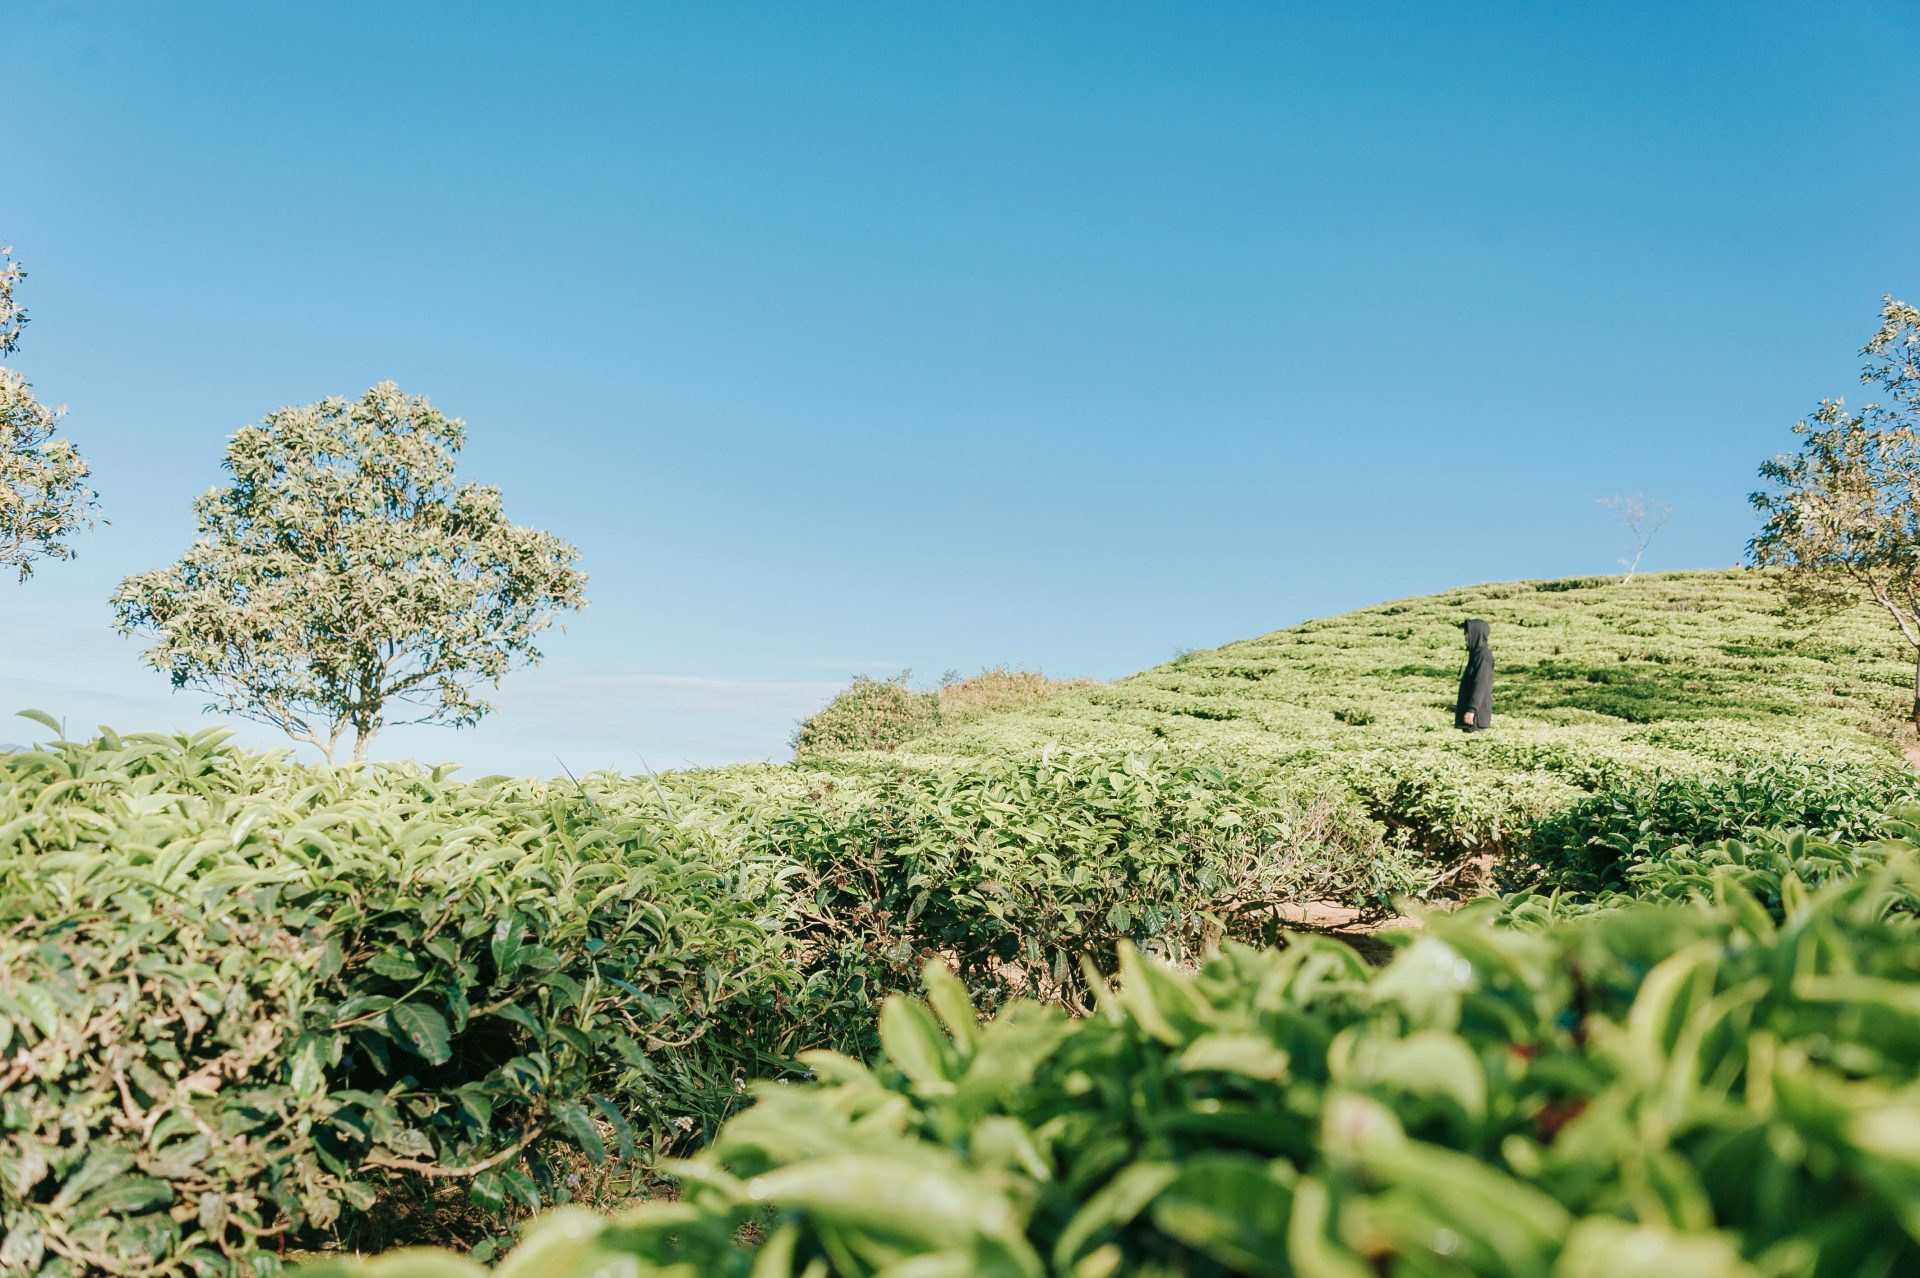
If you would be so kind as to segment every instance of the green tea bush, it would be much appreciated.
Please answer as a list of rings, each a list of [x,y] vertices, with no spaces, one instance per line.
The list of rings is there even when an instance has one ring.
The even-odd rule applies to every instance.
[[[1385,969],[1369,969],[1341,945],[1309,939],[1265,953],[1231,945],[1189,977],[1123,951],[1119,984],[1086,1019],[1022,1002],[980,1026],[960,984],[938,966],[928,969],[926,1005],[895,999],[881,1019],[885,1054],[870,1066],[829,1054],[808,1056],[817,1083],[770,1087],[680,1174],[684,1196],[605,1221],[569,1212],[536,1227],[500,1272],[518,1278],[625,1274],[704,1278],[1188,1275],[1600,1278],[1629,1274],[1722,1278],[1886,1278],[1920,1271],[1920,1014],[1920,928],[1896,907],[1920,885],[1908,848],[1872,873],[1786,896],[1776,915],[1726,879],[1709,902],[1631,906],[1534,930],[1498,926],[1496,902],[1431,921]],[[314,1278],[461,1278],[481,1271],[453,1257],[414,1254],[317,1266]]]
[[[1563,844],[1613,796],[1652,785],[1657,778],[1703,778],[1781,759],[1818,760],[1823,768],[1878,774],[1902,769],[1892,736],[1911,707],[1912,668],[1883,614],[1870,604],[1819,619],[1785,609],[1769,573],[1742,571],[1647,574],[1625,584],[1608,579],[1488,584],[1369,608],[1201,651],[1112,683],[1063,692],[1035,706],[939,728],[903,748],[930,756],[1008,758],[1056,746],[1107,751],[1160,746],[1199,753],[1240,773],[1269,771],[1314,791],[1336,782],[1400,843],[1425,852],[1445,875],[1461,857],[1526,855],[1544,825],[1559,823],[1543,842]],[[1453,730],[1451,710],[1462,656],[1459,621],[1471,615],[1490,620],[1497,663],[1494,731],[1468,736]],[[1754,825],[1744,814],[1717,838]]]
[[[939,697],[934,693],[914,690],[907,685],[905,672],[885,681],[861,676],[820,710],[801,722],[792,743],[796,758],[802,760],[861,750],[886,751],[936,728],[940,719]]]
[[[943,680],[938,690],[942,724],[959,723],[984,716],[1034,706],[1068,690],[1092,686],[1091,680],[1053,680],[1038,671],[995,667],[963,680],[952,674]]]
[[[1527,838],[1522,856],[1504,870],[1510,886],[1531,883],[1586,895],[1627,889],[1636,867],[1664,856],[1668,851],[1775,827],[1791,827],[1842,840],[1859,840],[1877,831],[1888,808],[1920,799],[1920,781],[1911,770],[1890,762],[1881,765],[1788,758],[1752,760],[1722,771],[1698,775],[1663,775],[1612,786],[1543,821]]]
[[[851,752],[892,750],[945,726],[956,725],[988,715],[1030,707],[1072,688],[1088,686],[1090,681],[1056,681],[1036,671],[1000,668],[991,668],[965,680],[951,673],[935,691],[917,691],[908,686],[906,671],[884,682],[861,675],[824,707],[802,722],[792,742],[797,760],[816,761]]]
[[[840,773],[689,774],[663,780],[680,804],[696,801],[717,809],[739,846],[779,850],[786,913],[779,926],[800,943],[811,981],[837,999],[912,988],[925,958],[939,954],[986,1000],[1016,993],[1079,1001],[1083,959],[1107,963],[1123,939],[1176,959],[1195,958],[1224,936],[1253,941],[1277,936],[1281,906],[1325,899],[1379,914],[1424,883],[1416,854],[1384,844],[1380,828],[1349,800],[1171,752],[1058,752],[1011,760],[883,761]]]
[[[790,944],[757,921],[767,909],[662,823],[610,820],[589,802],[501,783],[465,787],[411,768],[358,773],[306,768],[225,748],[210,734],[192,738],[132,737],[0,755],[0,1272],[151,1274],[273,1268],[268,1248],[369,1206],[394,1176],[462,1177],[483,1205],[542,1202],[540,1139],[569,1141],[591,1155],[676,1148],[732,1107],[740,1078],[770,1073],[798,1033]]]
[[[1380,909],[1420,877],[1355,808],[1176,754],[1054,753],[1012,762],[960,761],[933,769],[901,758],[828,772],[769,768],[546,784],[490,778],[470,784],[408,766],[336,771],[231,749],[209,736],[109,738],[0,756],[0,1263],[58,1274],[266,1271],[287,1239],[314,1241],[411,1177],[455,1181],[487,1209],[564,1200],[546,1157],[552,1142],[652,1158],[696,1144],[740,1103],[744,1079],[779,1075],[799,1048],[868,1049],[878,1006],[936,956],[968,975],[989,1002],[1018,992],[1079,1005],[1084,959],[1108,959],[1121,939],[1186,958],[1224,938],[1273,936],[1282,906],[1322,897]]]

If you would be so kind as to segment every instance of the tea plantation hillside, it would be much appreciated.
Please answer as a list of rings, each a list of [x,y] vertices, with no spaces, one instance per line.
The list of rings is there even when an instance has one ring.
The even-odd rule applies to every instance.
[[[1840,763],[1880,775],[1900,770],[1898,739],[1912,704],[1912,658],[1882,613],[1867,605],[1833,618],[1790,609],[1764,573],[1732,571],[1488,584],[1388,603],[1199,652],[1114,683],[1087,687],[911,742],[900,752],[932,766],[956,757],[1007,757],[1054,747],[1192,752],[1234,767],[1288,775],[1304,786],[1333,783],[1359,797],[1371,815],[1429,854],[1511,850],[1535,827],[1605,790],[1719,776],[1736,767],[1753,786],[1753,763],[1811,767]],[[1470,737],[1452,729],[1452,702],[1463,653],[1459,622],[1474,615],[1491,622],[1497,667],[1494,732]]]
[[[1783,610],[1757,574],[1690,573],[1644,579],[1503,584],[1386,605],[1184,657],[1161,669],[913,738],[894,751],[847,751],[792,769],[735,769],[662,778],[663,792],[796,862],[790,933],[816,951],[806,989],[861,968],[868,988],[905,985],[899,958],[925,957],[925,1002],[894,994],[878,1013],[879,1050],[805,1053],[811,1080],[767,1087],[692,1160],[671,1165],[679,1193],[608,1217],[565,1208],[532,1227],[498,1278],[909,1278],[1222,1278],[1601,1278],[1886,1278],[1920,1271],[1920,863],[1920,806],[1898,746],[1911,669],[1871,612],[1818,620]],[[1262,933],[1262,911],[1313,895],[1459,892],[1467,849],[1487,853],[1511,888],[1394,933],[1394,958],[1379,968],[1327,939]],[[1461,620],[1489,618],[1501,671],[1494,734],[1464,738],[1449,726]],[[312,1278],[484,1278],[483,1266],[449,1253],[319,1264]],[[1005,1000],[1011,966],[1041,998]]]
[[[1762,572],[1738,571],[1661,573],[1622,583],[1610,577],[1493,584],[1387,603],[1179,657],[1167,664],[1111,684],[1083,688],[947,737],[994,749],[1052,738],[1110,745],[1174,741],[1243,747],[1282,759],[1446,734],[1461,661],[1460,620],[1477,615],[1491,621],[1500,679],[1497,712],[1504,736],[1521,729],[1532,739],[1548,728],[1609,728],[1619,741],[1669,741],[1633,728],[1664,722],[1701,722],[1803,731],[1827,740],[1879,738],[1909,710],[1914,667],[1882,611],[1868,604],[1834,619],[1792,609]]]
[[[826,1274],[1615,1273],[1615,1258],[1660,1243],[1674,1273],[1905,1273],[1916,1250],[1886,1224],[1920,1220],[1914,1081],[1918,808],[1889,828],[1885,814],[1920,797],[1898,745],[1910,669],[1876,616],[1795,617],[1754,573],[1485,586],[1363,611],[1197,654],[1113,685],[1064,689],[879,751],[644,777],[466,780],[408,763],[331,768],[229,747],[217,732],[50,741],[0,756],[0,1274],[272,1275],[283,1253],[384,1247],[401,1204],[467,1203],[425,1240],[474,1244],[574,1195],[582,1161],[650,1169],[715,1142],[681,1205],[610,1227],[576,1216],[508,1263],[505,1273]],[[1511,895],[1469,907],[1378,973],[1343,946],[1305,947],[1286,930],[1294,906],[1329,901],[1376,913],[1482,888],[1490,865]],[[1494,733],[1466,738],[1449,727],[1462,616],[1489,618],[1500,669]],[[812,1127],[777,1106],[734,1118],[759,1080],[807,1081]],[[1825,1140],[1803,1171],[1785,1154],[1761,1185],[1703,1170]],[[733,1247],[760,1203],[789,1213],[759,1255]],[[396,1259],[383,1277],[472,1272],[461,1263]],[[926,973],[945,1034],[905,995]],[[1832,1170],[1866,1158],[1871,1184]]]

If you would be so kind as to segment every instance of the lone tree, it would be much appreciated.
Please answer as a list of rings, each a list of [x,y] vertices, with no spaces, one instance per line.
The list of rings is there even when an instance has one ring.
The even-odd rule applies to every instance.
[[[32,575],[37,558],[68,559],[75,554],[66,539],[80,528],[93,526],[98,497],[88,484],[89,468],[71,441],[57,435],[64,409],[50,409],[35,399],[30,384],[17,370],[0,363],[0,571],[15,571],[22,582]],[[26,274],[8,248],[0,247],[0,359],[15,353],[28,317],[15,298],[16,287]]]
[[[1824,400],[1813,417],[1794,426],[1802,441],[1798,453],[1776,457],[1759,468],[1761,477],[1773,486],[1750,498],[1764,523],[1748,549],[1756,565],[1783,568],[1783,583],[1794,603],[1836,610],[1869,598],[1887,612],[1916,654],[1913,723],[1920,730],[1920,361],[1920,310],[1887,296],[1879,330],[1860,353],[1868,358],[1860,379],[1887,397],[1850,413],[1840,399]]]
[[[585,606],[584,583],[575,548],[548,533],[507,522],[498,488],[454,481],[466,425],[386,382],[353,402],[338,398],[275,412],[232,436],[224,464],[233,481],[195,501],[199,537],[178,563],[124,580],[113,598],[120,630],[157,636],[143,658],[180,687],[208,691],[213,709],[265,722],[319,748],[329,763],[349,730],[357,762],[381,728],[401,723],[473,724],[493,708],[474,694],[515,666],[539,660],[534,638],[562,612]]]
[[[1643,493],[1599,499],[1599,503],[1613,511],[1629,533],[1631,556],[1619,561],[1625,571],[1621,584],[1631,581],[1653,537],[1671,516],[1673,509],[1670,504],[1658,501],[1649,502]]]

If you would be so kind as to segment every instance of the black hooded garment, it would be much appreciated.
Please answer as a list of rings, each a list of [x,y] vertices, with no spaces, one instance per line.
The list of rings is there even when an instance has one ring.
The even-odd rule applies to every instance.
[[[1470,619],[1463,623],[1468,653],[1460,684],[1456,705],[1456,727],[1472,731],[1484,730],[1490,726],[1494,662],[1488,640],[1488,623],[1481,619]],[[1467,711],[1473,711],[1474,723],[1470,728],[1465,721]]]

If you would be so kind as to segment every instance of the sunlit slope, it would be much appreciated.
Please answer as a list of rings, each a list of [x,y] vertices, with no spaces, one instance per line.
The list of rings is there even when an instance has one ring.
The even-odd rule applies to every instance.
[[[1897,761],[1896,733],[1912,702],[1912,665],[1897,631],[1869,605],[1834,618],[1789,608],[1771,580],[1756,571],[1648,574],[1625,584],[1610,578],[1490,584],[1393,602],[1183,656],[1164,666],[922,739],[908,748],[916,756],[1018,753],[1058,745],[1198,749],[1234,763],[1342,778],[1391,822],[1454,831],[1469,845],[1519,819],[1534,820],[1626,775],[1703,772],[1761,758]],[[1452,728],[1452,704],[1463,654],[1459,621],[1476,615],[1490,621],[1496,661],[1495,731],[1470,737]]]

